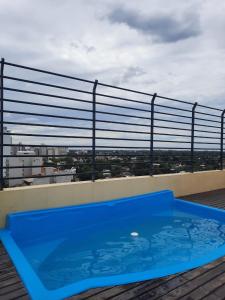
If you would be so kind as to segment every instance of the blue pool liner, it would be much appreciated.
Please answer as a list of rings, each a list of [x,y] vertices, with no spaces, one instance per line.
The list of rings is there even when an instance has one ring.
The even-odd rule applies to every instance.
[[[225,255],[225,245],[224,245],[205,256],[192,261],[178,264],[157,270],[110,276],[86,279],[54,290],[50,290],[46,289],[18,246],[16,240],[23,240],[31,237],[39,239],[46,231],[53,235],[56,229],[64,231],[70,228],[75,219],[79,226],[85,226],[86,221],[93,222],[98,218],[106,219],[110,217],[116,219],[121,214],[134,214],[139,210],[145,208],[150,209],[152,214],[159,209],[170,210],[175,206],[184,211],[191,214],[197,214],[206,218],[213,218],[225,222],[225,211],[220,209],[194,203],[175,198],[172,191],[164,190],[164,191],[123,198],[115,200],[66,207],[23,212],[12,213],[7,216],[7,224],[5,229],[0,230],[0,239],[5,247],[30,295],[33,300],[38,300],[42,299],[49,300],[54,300],[63,299],[91,288],[96,288],[115,285],[126,284],[166,276],[198,267],[208,263]],[[114,209],[109,209],[114,205]]]

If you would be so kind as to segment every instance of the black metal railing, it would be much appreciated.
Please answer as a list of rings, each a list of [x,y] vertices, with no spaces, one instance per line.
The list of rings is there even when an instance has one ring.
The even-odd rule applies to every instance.
[[[7,186],[10,180],[33,178],[41,178],[72,175],[74,180],[93,180],[106,177],[149,175],[187,171],[191,172],[210,169],[223,169],[224,153],[224,118],[225,110],[163,96],[155,93],[151,94],[131,89],[105,84],[97,80],[93,81],[7,62],[2,58],[0,77],[0,188]],[[30,168],[30,165],[13,165],[13,159],[19,155],[15,149],[30,149],[35,151],[29,157],[42,157],[44,162],[40,165],[32,165],[33,169],[54,166],[62,170],[75,167],[77,173],[58,174],[12,175],[12,171],[17,174],[16,170]],[[58,153],[52,153],[41,151],[51,149],[58,149]],[[59,152],[63,147],[67,149],[66,153]],[[12,138],[12,142],[7,141],[7,136]],[[28,157],[20,152],[19,157]],[[9,176],[5,170],[11,170]]]

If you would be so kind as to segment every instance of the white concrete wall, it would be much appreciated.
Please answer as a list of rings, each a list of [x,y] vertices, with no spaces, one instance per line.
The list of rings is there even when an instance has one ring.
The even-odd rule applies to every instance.
[[[79,182],[55,184],[24,187],[10,188],[0,191],[0,227],[4,226],[6,214],[12,212],[47,208],[52,207],[56,207],[108,200],[122,197],[167,189],[173,190],[176,196],[181,196],[225,188],[225,170],[221,171],[211,171],[191,173],[174,174],[156,175],[152,177],[148,176],[111,179],[99,180],[95,182]]]

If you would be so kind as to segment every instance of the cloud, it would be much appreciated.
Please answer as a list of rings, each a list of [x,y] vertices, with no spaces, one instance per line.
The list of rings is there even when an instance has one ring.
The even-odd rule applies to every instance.
[[[8,61],[92,80],[97,79],[102,82],[151,93],[157,92],[158,94],[216,107],[224,108],[225,93],[224,89],[225,73],[224,63],[225,59],[225,40],[224,35],[225,21],[224,16],[225,2],[221,0],[210,1],[196,0],[183,1],[177,0],[172,0],[168,7],[168,0],[135,0],[131,1],[119,0],[58,1],[53,5],[52,1],[48,0],[33,1],[29,0],[17,0],[13,1],[0,0],[0,28],[2,28],[0,43],[0,55]],[[17,72],[14,68],[6,67],[5,71],[7,75],[76,88],[92,90],[92,86],[70,80],[38,73],[21,70]],[[5,96],[20,100],[89,108],[86,104],[59,99],[48,98],[15,93],[10,95],[6,91]],[[57,89],[49,89],[35,85],[18,84],[14,81],[7,81],[6,85],[20,88],[46,92],[77,98],[91,99],[91,95],[83,95]],[[98,97],[97,101],[128,106],[127,110],[117,109],[118,113],[135,114],[128,108],[135,107],[149,108],[148,106],[135,103],[125,103],[120,100]],[[98,87],[98,91],[134,99],[150,102],[151,97]],[[85,126],[89,126],[86,121],[66,121],[42,117],[37,122]],[[137,124],[148,123],[150,120],[124,118],[116,116],[117,121],[124,120]],[[37,110],[42,113],[56,113],[56,109],[42,107]],[[20,105],[20,110],[36,111],[38,107],[26,108]],[[19,109],[17,105],[4,104],[7,109]],[[8,117],[12,122],[15,117],[22,122],[23,116],[15,116]],[[102,123],[97,126],[112,128],[112,124],[106,124]],[[57,114],[69,115],[68,111],[58,110]],[[120,129],[119,125],[113,124],[113,128]],[[108,107],[109,112],[117,110]],[[157,103],[162,104],[162,100],[157,99]],[[146,130],[142,126],[136,130]],[[76,115],[74,111],[70,111],[71,115]],[[133,130],[131,125],[125,128]],[[78,116],[85,113],[78,112]],[[99,113],[98,117],[104,119]],[[143,116],[140,111],[138,116]]]
[[[170,15],[162,15],[146,16],[134,11],[123,9],[125,8],[117,8],[111,12],[108,17],[112,23],[122,23],[128,25],[130,28],[135,29],[147,35],[153,36],[156,40],[160,42],[171,43],[197,36],[201,33],[200,27],[199,18],[197,14],[193,12],[185,15],[179,19],[174,16]]]

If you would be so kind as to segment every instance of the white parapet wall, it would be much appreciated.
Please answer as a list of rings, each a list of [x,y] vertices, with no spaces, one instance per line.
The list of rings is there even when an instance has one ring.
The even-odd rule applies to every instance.
[[[32,210],[88,203],[114,199],[134,195],[168,189],[172,190],[176,196],[181,196],[209,191],[225,188],[225,171],[215,170],[211,171],[189,173],[167,174],[151,176],[131,177],[111,179],[99,180],[95,182],[86,181],[86,182],[63,183],[57,184],[50,184],[26,187],[7,188],[0,192],[0,227],[4,227],[7,214],[11,212]]]

